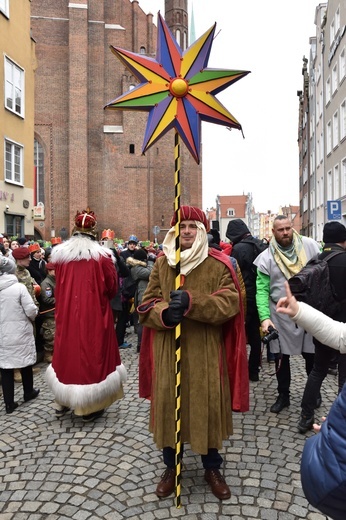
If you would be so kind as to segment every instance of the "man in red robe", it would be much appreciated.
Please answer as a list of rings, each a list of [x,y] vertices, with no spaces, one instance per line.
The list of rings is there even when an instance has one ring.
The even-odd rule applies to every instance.
[[[96,218],[92,211],[77,212],[71,239],[53,248],[51,260],[55,264],[56,283],[55,296],[56,300],[55,313],[56,328],[53,359],[46,372],[46,380],[55,397],[56,405],[56,414],[59,418],[71,408],[76,416],[81,416],[86,423],[104,414],[104,409],[123,396],[123,384],[126,380],[126,370],[121,362],[114,327],[113,317],[110,301],[117,291],[117,275],[111,252],[102,247],[96,240]]]

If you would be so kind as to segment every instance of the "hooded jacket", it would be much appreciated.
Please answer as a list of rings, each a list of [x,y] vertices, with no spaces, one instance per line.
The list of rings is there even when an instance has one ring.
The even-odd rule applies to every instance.
[[[262,241],[252,236],[247,226],[243,220],[239,219],[234,219],[229,222],[227,228],[226,235],[233,244],[232,255],[237,261],[242,274],[246,290],[247,299],[251,299],[254,300],[256,295],[256,268],[253,263],[255,259],[258,255],[260,250],[266,248]]]
[[[32,365],[36,362],[36,353],[35,340],[33,330],[33,322],[37,314],[37,307],[34,303],[26,287],[22,284],[18,282],[17,277],[13,274],[3,274],[0,278],[0,368],[6,369],[15,368],[20,368]]]
[[[239,219],[232,219],[228,224],[226,233],[226,237],[232,242],[233,246],[240,242],[247,235],[251,236],[250,230],[249,229],[243,220]]]

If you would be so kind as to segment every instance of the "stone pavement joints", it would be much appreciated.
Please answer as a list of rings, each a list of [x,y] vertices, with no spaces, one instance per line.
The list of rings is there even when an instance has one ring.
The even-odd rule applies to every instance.
[[[128,373],[124,399],[113,404],[102,417],[90,423],[84,423],[68,414],[61,419],[54,418],[53,398],[44,381],[45,363],[40,363],[41,372],[34,375],[34,385],[42,390],[37,399],[24,404],[21,384],[15,384],[15,398],[21,404],[14,413],[6,416],[1,396],[0,414],[1,420],[0,451],[0,520],[90,520],[94,519],[117,520],[162,520],[180,518],[191,520],[252,520],[322,520],[327,518],[307,503],[300,484],[300,459],[305,439],[315,433],[300,435],[296,428],[300,411],[300,402],[306,379],[303,357],[291,358],[292,364],[291,406],[277,415],[270,413],[269,409],[276,397],[276,378],[272,374],[275,368],[264,361],[259,383],[250,382],[250,411],[244,414],[234,413],[234,435],[225,442],[221,453],[225,460],[223,472],[233,494],[229,500],[219,501],[211,492],[204,480],[204,473],[199,456],[186,449],[182,467],[181,496],[181,508],[176,508],[174,495],[164,499],[157,499],[155,489],[164,468],[160,453],[156,448],[148,431],[149,402],[138,398],[138,355],[136,351],[136,338],[131,328],[127,338],[133,347],[119,351]],[[323,402],[317,416],[326,415],[337,394],[337,377],[328,375],[322,386]]]

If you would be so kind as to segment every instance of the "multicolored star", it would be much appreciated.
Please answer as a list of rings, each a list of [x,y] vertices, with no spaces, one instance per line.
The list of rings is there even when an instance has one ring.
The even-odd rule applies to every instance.
[[[207,66],[216,27],[216,24],[212,27],[186,50],[183,52],[159,12],[158,14],[158,34],[156,60],[142,55],[111,46],[112,51],[134,75],[140,83],[137,87],[108,103],[105,108],[113,109],[136,110],[148,111],[149,115],[142,150],[142,154],[167,132],[174,127],[198,164],[200,161],[201,120],[210,122],[241,130],[241,125],[232,115],[214,96],[249,73],[249,71],[204,68]]]

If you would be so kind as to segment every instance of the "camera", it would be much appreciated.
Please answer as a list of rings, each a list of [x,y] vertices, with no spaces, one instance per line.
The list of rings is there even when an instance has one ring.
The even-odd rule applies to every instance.
[[[279,333],[273,326],[269,326],[268,329],[268,334],[267,334],[262,338],[262,342],[267,345],[273,340],[278,339],[279,335]]]

